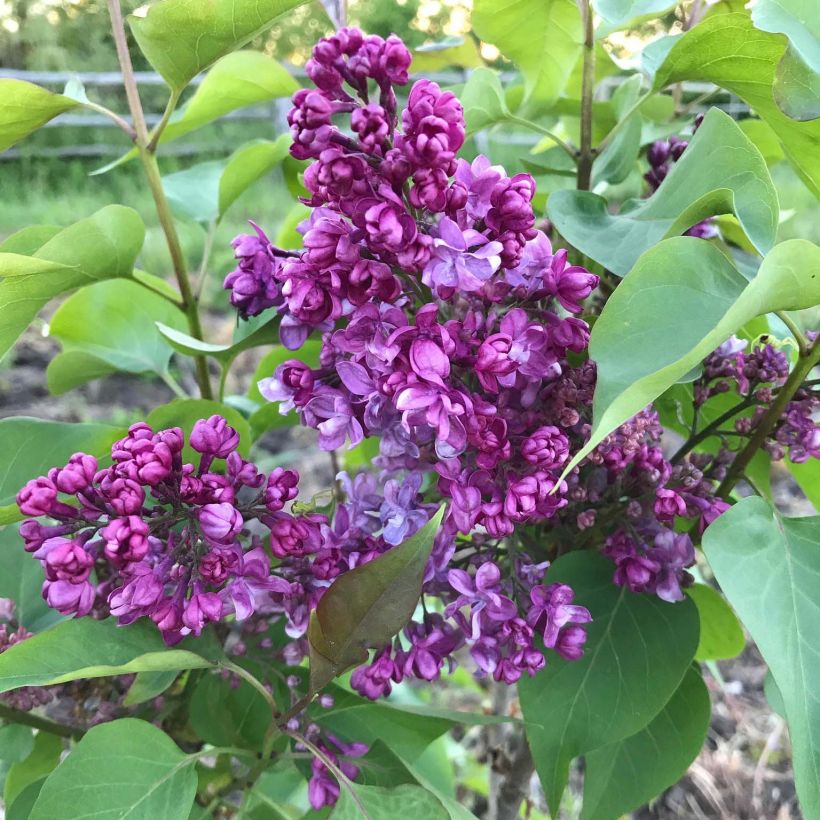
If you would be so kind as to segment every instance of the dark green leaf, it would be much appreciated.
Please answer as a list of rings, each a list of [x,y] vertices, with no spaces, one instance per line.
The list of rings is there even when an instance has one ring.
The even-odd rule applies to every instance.
[[[205,4],[197,0],[165,0],[152,6],[144,7],[128,18],[133,33],[141,50],[151,64],[163,77],[172,89],[181,90],[201,71],[225,55],[241,47],[269,28],[279,16],[301,5],[306,0],[211,0]]]
[[[0,357],[10,348],[43,306],[53,297],[67,291],[105,279],[131,275],[136,257],[143,244],[144,226],[137,212],[121,205],[111,205],[59,232],[39,248],[32,257],[10,253],[0,253],[0,276],[6,277],[0,284]]]
[[[700,80],[715,83],[741,97],[776,133],[784,148],[788,159],[815,194],[820,195],[820,121],[801,123],[786,117],[775,104],[772,93],[776,69],[786,49],[785,38],[757,30],[746,13],[730,13],[709,17],[677,40],[657,72],[654,85],[656,89],[687,80]]]
[[[212,648],[207,641],[192,639],[172,649],[165,646],[155,624],[141,620],[127,627],[118,627],[114,618],[98,621],[88,618],[64,621],[0,653],[0,693],[24,686],[39,686],[81,679],[149,671],[153,672],[212,667],[213,661],[197,652],[210,652]]]
[[[324,594],[311,616],[308,634],[310,645],[310,683],[312,691],[317,691],[346,669],[367,660],[367,647],[380,647],[390,641],[409,620],[419,600],[424,571],[444,513],[443,506],[429,522],[408,540],[371,561],[339,577]]]
[[[58,737],[45,732],[39,732],[35,737],[32,751],[23,761],[14,764],[9,770],[3,786],[3,799],[7,807],[12,805],[32,785],[40,782],[57,767],[63,750],[63,741]]]
[[[773,92],[774,98],[780,110],[792,119],[804,122],[820,118],[820,74],[807,66],[793,46],[790,46],[782,58],[776,70]]]
[[[27,820],[30,816],[31,811],[46,778],[42,777],[27,785],[7,808],[5,818],[5,820]]]
[[[571,0],[474,0],[472,16],[472,24],[476,35],[482,40],[496,46],[503,55],[516,64],[523,74],[525,87],[524,104],[531,102],[543,107],[551,105],[563,92],[581,49],[582,29],[580,13],[577,5]]]
[[[51,626],[60,620],[61,616],[47,605],[43,599],[41,591],[44,577],[40,563],[24,550],[23,541],[19,534],[17,527],[8,527],[0,531],[0,597],[12,599],[15,604],[15,620],[21,625],[31,632],[39,632]]]
[[[199,454],[192,450],[187,440],[196,421],[217,414],[223,416],[240,435],[239,453],[248,456],[251,439],[250,429],[247,422],[238,411],[223,403],[215,401],[199,399],[180,399],[156,408],[149,413],[145,421],[155,429],[163,429],[171,427],[181,427],[186,436],[186,443],[183,453],[183,460],[187,462],[198,462]]]
[[[169,737],[148,722],[127,718],[93,727],[45,781],[29,820],[119,820],[126,817],[132,820],[187,820],[196,793],[197,779],[190,761]]]
[[[700,621],[700,638],[695,657],[697,661],[723,660],[735,657],[741,653],[745,646],[745,638],[740,624],[731,608],[722,596],[714,589],[704,584],[696,584],[685,591],[696,604]]]
[[[446,820],[448,815],[438,798],[432,793],[417,785],[405,784],[389,788],[377,786],[369,786],[353,783],[351,789],[342,787],[339,799],[330,816],[334,820],[382,820],[391,820],[401,815],[412,816],[426,820]]]
[[[79,105],[77,101],[59,94],[54,94],[39,86],[18,79],[0,79],[0,153],[5,150],[58,115]]]
[[[700,362],[706,355],[755,317],[772,311],[804,309],[820,302],[820,248],[804,240],[792,240],[779,244],[764,260],[756,277],[749,283],[717,248],[705,241],[689,237],[667,239],[644,254],[609,300],[592,330],[589,355],[596,361],[598,377],[593,408],[594,425],[591,437],[567,467],[567,473],[611,432],[653,401]]]
[[[0,727],[0,759],[12,762],[20,762],[29,756],[33,749],[34,743],[34,736],[31,727],[11,723]]]
[[[30,479],[46,474],[51,467],[63,466],[74,452],[83,452],[96,456],[101,456],[110,451],[110,445],[125,433],[121,428],[97,423],[64,423],[25,417],[0,418],[0,452],[4,453],[0,469],[0,504],[13,502],[20,488]]]
[[[191,725],[201,739],[216,746],[241,746],[260,750],[271,718],[271,710],[261,694],[244,681],[235,686],[225,678],[214,674],[207,674],[202,677],[194,690],[189,707],[189,718]]]
[[[626,276],[641,254],[666,237],[678,235],[704,218],[722,213],[735,213],[749,238],[762,254],[768,252],[775,241],[779,210],[777,196],[764,159],[730,117],[717,109],[711,109],[681,159],[676,163],[654,195],[626,213],[611,215],[603,198],[587,191],[560,191],[551,196],[548,205],[549,215],[562,235],[581,251],[620,276]]]
[[[566,661],[551,653],[547,666],[533,678],[523,677],[519,683],[521,705],[534,760],[552,812],[556,814],[567,781],[570,761],[575,757],[629,737],[648,725],[675,692],[692,660],[698,643],[698,620],[696,608],[688,599],[671,605],[653,596],[635,594],[613,584],[613,564],[604,557],[584,552],[565,554],[548,569],[547,583],[558,582],[569,584],[576,593],[576,602],[589,608],[594,621],[587,627],[588,639],[584,656],[579,661]]]
[[[641,92],[641,79],[639,75],[634,75],[618,87],[613,96],[613,104],[619,120],[623,120],[626,114],[626,120],[593,163],[593,185],[603,182],[614,184],[622,182],[635,165],[641,144],[642,118],[638,110],[628,113],[638,99]]]
[[[601,747],[586,756],[582,820],[606,820],[629,813],[662,792],[678,780],[698,754],[704,742],[711,717],[711,705],[708,691],[697,668],[691,666],[677,690],[658,715],[641,731],[617,743]]]
[[[289,134],[285,134],[273,141],[262,140],[248,143],[236,150],[229,159],[220,178],[218,196],[218,211],[220,220],[226,211],[251,184],[262,177],[279,164],[288,155],[291,138]]]
[[[767,670],[764,682],[764,693],[767,701],[772,711],[786,720],[786,713],[782,695],[778,687],[771,670]]]
[[[155,672],[139,672],[129,688],[123,701],[124,706],[134,706],[156,698],[168,689],[174,682],[180,673],[176,670]]]
[[[173,351],[157,330],[154,323],[160,321],[165,325],[180,329],[186,326],[185,317],[181,310],[150,290],[129,280],[110,280],[84,288],[74,294],[61,305],[50,322],[50,333],[61,341],[65,352],[86,354],[116,370],[134,373],[153,372],[160,375],[165,372]],[[71,363],[74,367],[79,364],[75,359]],[[99,317],[106,317],[103,325]],[[90,377],[95,378],[94,367]]]
[[[90,381],[108,376],[116,372],[116,368],[93,355],[80,351],[66,351],[57,354],[49,363],[46,370],[46,379],[49,391],[54,395],[61,395],[73,389]]]
[[[767,663],[783,697],[791,738],[796,788],[805,816],[810,817],[820,813],[820,635],[817,625],[820,605],[820,517],[783,518],[765,501],[758,497],[749,497],[741,501],[717,519],[704,533],[703,547],[710,564],[727,598],[739,615]]]

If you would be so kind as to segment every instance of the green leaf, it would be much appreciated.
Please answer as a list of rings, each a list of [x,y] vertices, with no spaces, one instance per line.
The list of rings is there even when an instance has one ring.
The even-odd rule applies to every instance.
[[[126,718],[93,727],[45,781],[29,820],[118,820],[126,817],[132,820],[187,820],[196,794],[197,778],[190,760],[166,734],[147,722],[130,718]]]
[[[49,363],[46,370],[46,378],[48,389],[54,395],[61,395],[79,386],[99,378],[103,378],[116,372],[116,368],[92,355],[81,351],[65,351],[57,354]]]
[[[812,458],[810,458],[805,462],[797,464],[792,462],[787,458],[784,462],[789,471],[804,493],[816,510],[820,510],[820,460]]]
[[[782,58],[776,70],[773,92],[775,101],[782,112],[792,119],[804,122],[820,118],[820,74],[808,66],[791,45]]]
[[[461,100],[464,110],[465,120],[468,133],[483,129],[509,119],[511,115],[507,106],[500,80],[497,73],[487,68],[479,67],[471,73],[461,95]]]
[[[617,184],[624,180],[635,165],[641,144],[642,120],[640,111],[636,110],[627,116],[626,120],[593,163],[593,185],[603,182]],[[620,85],[615,92],[612,100],[618,119],[622,120],[639,98],[641,87],[641,77],[636,74]]]
[[[445,820],[449,816],[436,796],[418,785],[405,784],[390,788],[362,785],[354,783],[351,790],[342,786],[338,802],[329,816],[334,820],[362,820],[363,817],[369,820],[388,820],[402,815],[413,816],[427,820]]]
[[[769,312],[807,308],[820,302],[820,248],[804,240],[790,240],[776,246],[765,258],[756,277],[749,283],[719,250],[706,241],[688,237],[678,237],[664,241],[645,253],[612,295],[593,328],[590,341],[590,357],[597,362],[597,383],[593,404],[593,428],[591,437],[566,468],[565,475],[603,440],[605,436],[649,404],[701,362],[703,358],[752,319]]]
[[[32,785],[41,781],[57,767],[63,750],[63,743],[60,738],[45,732],[38,732],[35,738],[32,751],[24,760],[14,764],[9,770],[3,786],[3,799],[7,807],[12,805]]]
[[[139,672],[129,688],[123,701],[124,706],[134,706],[156,698],[168,689],[174,682],[179,674],[177,670],[170,670],[158,672]]]
[[[555,816],[567,781],[570,761],[577,756],[628,738],[649,724],[674,694],[691,662],[698,644],[698,620],[695,605],[688,599],[671,605],[653,596],[635,594],[613,584],[613,563],[601,556],[578,551],[561,557],[549,569],[546,582],[564,582],[574,589],[577,603],[589,608],[593,619],[587,628],[588,638],[584,656],[578,661],[566,661],[551,652],[547,666],[534,677],[520,679],[519,693],[531,751],[551,810]]]
[[[429,522],[408,540],[371,561],[339,577],[324,594],[311,616],[308,637],[310,645],[310,691],[317,691],[345,670],[366,660],[368,655],[366,647],[379,647],[390,641],[409,620],[419,600],[424,571],[444,513],[442,506]]]
[[[441,41],[424,45],[414,49],[412,53],[413,57],[412,68],[413,72],[422,74],[441,71],[449,67],[474,68],[484,65],[476,42],[470,37],[448,37]]]
[[[557,100],[565,88],[581,49],[582,39],[582,25],[578,6],[571,0],[474,0],[472,18],[473,30],[480,39],[497,47],[503,55],[516,64],[523,74],[525,90],[524,103],[534,103],[541,107],[547,107]]]
[[[165,0],[150,6],[141,8],[138,13],[129,15],[128,20],[137,43],[150,64],[160,73],[171,88],[178,91],[185,87],[197,74],[225,55],[241,47],[272,26],[277,17],[303,4],[306,0],[211,0],[207,4],[196,0]]]
[[[659,794],[678,780],[698,754],[704,742],[711,718],[711,705],[708,691],[697,668],[690,667],[678,688],[657,716],[641,731],[617,743],[604,746],[587,755],[585,761],[584,796],[581,820],[609,820],[614,817],[628,814]]]
[[[31,255],[62,230],[61,226],[43,225],[32,225],[13,233],[0,243],[0,252],[24,255]]]
[[[301,202],[297,202],[291,208],[281,224],[277,232],[274,243],[279,247],[294,250],[303,248],[303,237],[296,229],[300,223],[309,218],[311,210]],[[286,158],[285,165],[287,164],[289,158]],[[297,192],[296,197],[302,194]]]
[[[224,160],[213,160],[196,164],[184,170],[169,174],[164,176],[162,182],[169,203],[175,214],[179,217],[207,224],[215,220],[218,215],[219,183],[226,165]]]
[[[34,748],[34,736],[31,727],[11,723],[0,727],[0,759],[5,761],[18,762],[27,758]]]
[[[686,590],[686,594],[693,600],[698,610],[700,622],[700,638],[695,657],[696,661],[723,660],[733,658],[740,654],[745,646],[745,637],[737,617],[723,597],[713,588],[704,584],[696,584]]]
[[[703,547],[713,571],[725,594],[751,635],[772,673],[783,698],[790,731],[796,788],[805,817],[820,815],[820,651],[820,632],[817,628],[820,597],[820,516],[795,519],[783,518],[765,501],[758,497],[749,497],[741,501],[717,519],[703,534]]]
[[[244,456],[248,456],[251,439],[250,429],[247,422],[238,411],[221,402],[201,399],[180,399],[156,408],[149,413],[145,421],[156,430],[172,427],[181,427],[186,436],[186,443],[183,452],[183,462],[198,462],[199,454],[192,450],[187,440],[196,421],[217,414],[223,416],[240,435],[238,450]]]
[[[785,156],[780,142],[772,128],[764,120],[753,118],[748,118],[739,122],[739,127],[761,153],[769,167],[774,165],[783,160]]]
[[[152,372],[161,375],[166,371],[173,351],[157,330],[154,323],[159,320],[166,325],[180,329],[186,326],[185,317],[181,310],[147,288],[127,280],[110,280],[81,289],[66,300],[57,310],[50,323],[50,333],[62,342],[64,351],[85,354],[116,370],[133,373]],[[74,358],[72,365],[76,366],[80,363]],[[99,317],[105,317],[104,323],[100,324]],[[95,377],[93,368],[91,378]]]
[[[813,0],[758,0],[751,7],[751,20],[757,28],[767,32],[782,33],[787,36],[792,47],[800,58],[815,72],[820,73],[820,16]]]
[[[105,279],[129,276],[144,239],[144,225],[135,210],[119,205],[111,205],[61,231],[45,243],[30,257],[0,252],[0,276],[6,277],[0,285],[0,357],[10,348],[43,306],[53,297],[67,291]]]
[[[28,820],[34,804],[46,778],[41,777],[28,785],[16,796],[14,802],[7,805],[5,820]]]
[[[262,696],[245,681],[240,681],[238,686],[233,686],[226,678],[209,673],[201,678],[192,695],[188,713],[191,726],[201,739],[216,746],[241,746],[261,751],[266,731],[271,719],[271,709]]]
[[[51,626],[61,619],[60,614],[46,605],[41,593],[44,577],[41,565],[26,552],[17,527],[8,527],[0,531],[0,597],[12,599],[15,604],[15,620],[21,625],[31,632],[39,632]]]
[[[784,38],[755,29],[747,13],[730,13],[709,17],[678,39],[655,75],[654,88],[658,90],[668,85],[688,80],[701,80],[717,84],[741,97],[760,117],[768,123],[781,141],[787,157],[804,181],[816,195],[820,195],[820,121],[802,123],[791,119],[781,112],[774,101],[772,93],[776,69],[786,49]]]
[[[63,466],[74,452],[83,452],[96,456],[101,456],[110,451],[110,445],[125,433],[121,428],[97,423],[64,423],[25,417],[0,418],[0,451],[3,455],[0,471],[0,505],[13,502],[18,491],[28,480],[46,474],[51,467]]]
[[[218,218],[222,218],[227,210],[248,187],[278,165],[288,155],[291,138],[289,134],[283,134],[274,141],[261,140],[247,143],[235,151],[230,157],[219,181],[218,202]]]
[[[59,94],[54,94],[41,87],[25,81],[13,79],[0,79],[0,152],[4,151],[58,115],[79,105],[77,101]]]
[[[735,214],[748,237],[761,253],[767,253],[775,242],[779,208],[776,192],[763,157],[730,117],[718,109],[711,109],[681,158],[674,166],[657,191],[648,199],[625,213],[614,215],[608,213],[606,200],[590,192],[569,190],[555,192],[548,201],[548,213],[560,233],[579,250],[618,275],[625,276],[642,253],[664,238],[677,235],[708,216],[731,212]]]
[[[40,686],[80,679],[150,671],[154,672],[203,668],[215,665],[213,661],[194,651],[209,651],[211,647],[201,639],[184,643],[173,649],[166,648],[154,623],[141,620],[125,628],[118,627],[114,618],[98,621],[88,618],[62,621],[49,629],[11,647],[0,655],[0,693],[24,686]]]
[[[764,682],[764,693],[767,701],[772,711],[781,717],[786,719],[785,707],[782,695],[772,674],[771,670],[767,670]]]
[[[669,0],[596,0],[592,5],[602,18],[602,23],[596,33],[598,38],[623,28],[632,28],[636,24],[659,16],[675,6],[674,2],[670,4]]]

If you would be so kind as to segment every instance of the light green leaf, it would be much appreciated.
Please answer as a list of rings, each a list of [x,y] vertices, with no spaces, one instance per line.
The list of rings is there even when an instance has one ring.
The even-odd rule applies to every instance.
[[[300,223],[306,220],[310,216],[311,210],[304,204],[297,202],[291,208],[278,229],[275,240],[275,244],[279,247],[294,250],[301,249],[303,245],[303,237],[296,229]]]
[[[729,13],[709,17],[678,39],[656,74],[654,86],[658,90],[668,85],[688,80],[701,80],[717,84],[741,97],[776,132],[788,158],[804,181],[816,195],[820,195],[820,121],[801,123],[786,117],[775,104],[772,93],[776,69],[786,49],[783,37],[760,31],[753,26],[747,13]]]
[[[592,180],[593,186],[601,182],[616,184],[624,180],[635,165],[641,144],[642,118],[640,111],[636,110],[627,116],[626,120],[594,162]],[[636,74],[620,85],[613,95],[613,103],[619,122],[637,101],[641,92],[641,77]]]
[[[548,201],[548,213],[560,233],[574,246],[619,276],[626,276],[641,254],[666,237],[678,235],[707,216],[734,212],[749,238],[762,254],[771,249],[776,237],[779,207],[776,192],[763,157],[727,114],[713,108],[707,115],[687,149],[653,196],[625,213],[616,216],[608,213],[606,200],[590,192],[570,190],[555,192]]]
[[[575,602],[589,608],[593,621],[586,627],[588,638],[583,658],[568,662],[551,652],[547,666],[532,678],[524,676],[518,684],[522,710],[533,757],[552,812],[555,816],[567,781],[571,759],[632,736],[650,723],[677,690],[692,660],[698,643],[698,619],[694,604],[688,599],[671,605],[654,596],[635,594],[613,584],[614,565],[607,558],[585,552],[574,552],[561,557],[549,568],[546,581],[566,583],[575,591]]]
[[[791,45],[803,61],[816,73],[820,73],[820,16],[814,0],[757,0],[751,7],[751,20],[757,28],[767,32],[782,33],[788,37]]]
[[[29,786],[40,781],[53,771],[59,763],[61,754],[63,750],[63,741],[58,737],[42,731],[36,735],[31,753],[22,761],[13,765],[7,774],[3,788],[3,800],[7,806],[12,806],[16,800]]]
[[[116,368],[94,356],[80,351],[59,352],[49,363],[46,370],[46,379],[49,391],[54,395],[61,395],[73,389],[90,381],[108,376],[116,372]]]
[[[242,455],[247,456],[249,452],[251,437],[248,423],[238,411],[221,402],[201,399],[178,399],[168,404],[157,407],[148,414],[146,422],[156,430],[172,427],[181,427],[186,437],[186,443],[183,452],[183,461],[198,463],[200,455],[192,450],[187,442],[191,431],[196,421],[217,414],[223,416],[227,421],[240,435],[238,450]]]
[[[490,69],[481,67],[471,73],[461,95],[461,102],[464,108],[465,122],[469,133],[491,126],[509,119],[510,115],[498,75]]]
[[[46,778],[41,777],[28,785],[16,796],[14,802],[7,805],[5,820],[26,820],[30,817],[31,811],[44,782]]]
[[[820,459],[809,458],[806,462],[796,464],[792,462],[787,458],[784,463],[804,494],[813,505],[816,511],[820,512]]]
[[[741,501],[717,519],[704,533],[703,547],[713,571],[725,594],[747,628],[768,665],[782,695],[790,732],[796,788],[805,817],[820,815],[820,631],[817,627],[820,605],[820,517],[784,519],[765,501],[758,497],[749,497]]]
[[[443,505],[428,523],[409,539],[373,560],[337,578],[325,593],[311,615],[308,637],[310,644],[310,690],[316,692],[345,670],[366,660],[368,655],[366,647],[380,647],[390,641],[408,621],[418,603],[424,571],[444,513]]]
[[[402,815],[413,816],[427,820],[445,820],[449,816],[436,796],[418,785],[404,784],[390,788],[352,784],[352,790],[342,787],[339,800],[330,815],[331,820],[388,820]]]
[[[24,543],[16,527],[8,527],[0,531],[0,597],[12,599],[15,604],[14,617],[17,622],[31,632],[38,632],[51,626],[61,619],[60,614],[46,605],[41,593],[44,576],[40,563],[24,550]]]
[[[63,229],[59,226],[45,225],[32,225],[13,233],[0,243],[0,252],[11,253],[28,256],[34,253]]]
[[[676,43],[683,35],[679,34],[662,36],[646,45],[641,52],[641,67],[644,73],[648,76],[653,81],[658,70],[664,62],[668,54]]]
[[[225,55],[241,47],[272,26],[277,17],[303,4],[306,0],[212,0],[204,4],[199,0],[166,0],[141,9],[128,17],[133,34],[143,54],[173,90],[181,90],[200,72]]]
[[[187,820],[197,790],[197,777],[190,760],[165,733],[151,724],[141,720],[126,718],[93,727],[45,781],[31,814],[30,820],[120,820],[127,817],[132,820]]]
[[[0,760],[15,762],[23,761],[32,752],[34,744],[34,737],[31,727],[11,723],[0,727]]]
[[[820,74],[807,66],[792,45],[787,50],[777,67],[773,92],[775,101],[782,112],[792,119],[804,122],[820,118]]]
[[[0,252],[0,276],[8,277],[0,283],[0,357],[10,348],[43,306],[53,297],[67,291],[105,279],[129,276],[144,239],[144,225],[135,210],[119,205],[111,205],[59,232],[39,248],[31,258]]]
[[[176,670],[155,672],[139,672],[129,688],[123,701],[124,706],[134,706],[156,698],[168,689],[174,682],[180,673]]]
[[[503,55],[516,64],[523,74],[525,87],[524,104],[532,103],[544,108],[556,101],[564,90],[581,49],[582,39],[582,25],[578,6],[571,0],[475,0],[473,4],[472,23],[474,32],[480,39],[497,47]]]
[[[196,164],[187,169],[169,174],[163,177],[163,188],[173,211],[179,217],[207,224],[215,220],[218,215],[219,185],[226,163],[222,160],[213,160]]]
[[[641,731],[617,743],[604,746],[587,755],[585,761],[584,796],[581,820],[610,820],[614,817],[628,814],[659,794],[678,780],[698,754],[704,742],[710,721],[711,709],[709,694],[698,669],[690,667],[678,689],[656,717]]]
[[[606,435],[648,405],[696,366],[703,358],[755,317],[774,311],[802,309],[820,303],[820,248],[804,240],[790,240],[776,246],[765,258],[756,277],[749,283],[717,248],[707,242],[687,236],[665,240],[644,254],[612,295],[593,328],[590,341],[590,356],[597,364],[597,382],[593,405],[593,428],[591,437],[566,468],[565,475],[603,440]]]
[[[59,94],[54,94],[41,87],[25,81],[14,79],[0,79],[0,152],[4,151],[58,115],[79,105],[77,101]]]
[[[154,623],[141,620],[125,628],[118,627],[114,618],[98,621],[88,618],[65,620],[49,629],[11,647],[0,655],[0,693],[24,686],[40,686],[80,679],[149,671],[154,672],[212,667],[213,661],[194,651],[210,651],[211,645],[201,639],[187,642],[173,649],[166,648]]]
[[[154,326],[159,321],[178,329],[188,326],[181,310],[150,290],[129,280],[110,280],[84,288],[72,295],[59,307],[50,323],[50,334],[61,341],[65,352],[77,352],[90,356],[116,370],[133,373],[152,372],[160,375],[165,372],[173,351]],[[98,320],[103,315],[106,319],[102,326]],[[96,368],[92,368],[90,378],[94,378]],[[81,363],[74,359],[71,364],[76,366]],[[81,378],[84,374],[78,371],[77,376]]]
[[[659,16],[675,6],[674,2],[670,4],[669,0],[596,0],[592,5],[602,18],[602,22],[596,34],[599,37],[604,36],[623,28],[630,28],[639,23]]]
[[[484,64],[477,45],[473,39],[469,37],[448,37],[441,41],[421,46],[412,51],[413,58],[412,67],[413,72],[422,74],[441,71],[449,67],[470,68],[476,68]]]
[[[219,220],[223,217],[226,211],[251,184],[262,177],[279,164],[288,155],[291,138],[289,134],[283,134],[274,141],[261,140],[248,143],[242,146],[231,155],[219,181],[218,202]]]
[[[696,661],[721,660],[733,658],[740,654],[745,646],[745,639],[742,628],[736,616],[727,602],[715,589],[704,584],[696,584],[686,590],[686,594],[694,601],[698,611],[700,622],[700,640],[695,656]]]
[[[0,420],[0,451],[3,455],[0,471],[0,504],[12,502],[20,488],[30,479],[46,474],[51,467],[63,466],[74,452],[83,452],[96,456],[101,456],[110,450],[110,445],[125,433],[121,428],[95,423],[80,423],[76,424],[50,421],[26,417],[12,417]]]

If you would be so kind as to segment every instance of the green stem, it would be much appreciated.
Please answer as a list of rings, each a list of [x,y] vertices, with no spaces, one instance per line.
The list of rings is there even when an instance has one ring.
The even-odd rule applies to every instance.
[[[86,101],[82,104],[88,108],[98,112],[108,117],[133,141],[136,137],[136,133],[131,124],[114,112],[102,105],[90,101]]]
[[[676,464],[697,445],[716,432],[720,426],[746,408],[751,406],[753,402],[748,399],[747,398],[730,408],[696,434],[692,435],[678,450],[670,459],[671,464]]]
[[[7,722],[23,725],[63,738],[79,739],[85,734],[84,730],[60,724],[37,715],[12,708],[0,702],[0,719]]]
[[[187,393],[170,373],[166,370],[160,374],[162,380],[172,391],[178,398],[187,399],[191,397]]]
[[[160,138],[172,115],[180,98],[180,91],[176,90],[172,90],[168,102],[161,118],[151,133],[149,142],[147,147],[152,153],[156,151]]]
[[[272,695],[260,680],[247,670],[241,666],[226,659],[220,662],[220,666],[230,671],[246,681],[263,696],[270,707],[274,718],[279,718],[280,712]]]
[[[552,132],[539,124],[526,119],[518,117],[510,114],[507,118],[509,122],[539,133],[550,138],[560,147],[575,161],[577,158],[577,151],[568,143],[564,141]]]
[[[583,62],[581,107],[580,148],[577,167],[577,189],[582,190],[590,190],[592,167],[595,155],[592,148],[592,137],[593,109],[592,102],[595,64],[593,15],[590,0],[579,0],[584,29]]]
[[[112,32],[123,77],[123,83],[132,117],[135,136],[134,141],[139,153],[170,254],[173,268],[176,277],[191,335],[202,341],[203,337],[197,302],[192,291],[186,263],[169,204],[166,197],[155,155],[151,147],[146,122],[128,49],[124,23],[119,0],[108,0],[108,8],[111,21]],[[198,382],[202,398],[211,399],[212,393],[206,358],[198,355],[195,359]]]
[[[798,346],[799,355],[804,357],[808,355],[810,343],[801,330],[790,316],[784,311],[776,311],[776,314],[787,327],[793,336]]]
[[[799,358],[795,367],[760,421],[748,443],[731,464],[724,479],[718,488],[717,495],[725,500],[745,471],[754,456],[776,424],[789,402],[815,366],[820,362],[820,344],[816,340],[803,357]]]

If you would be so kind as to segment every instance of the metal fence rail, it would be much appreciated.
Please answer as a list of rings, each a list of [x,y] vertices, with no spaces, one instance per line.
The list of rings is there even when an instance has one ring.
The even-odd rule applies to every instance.
[[[61,91],[69,80],[79,80],[87,89],[109,90],[122,88],[122,75],[118,72],[87,72],[31,71],[0,69],[0,79],[18,79]],[[80,145],[17,147],[0,154],[0,160],[12,161],[27,158],[112,157],[122,154],[125,147],[114,144],[97,143]],[[220,121],[270,122],[272,135],[282,132],[289,103],[285,98],[265,104],[251,106],[231,112],[221,117]],[[45,129],[78,128],[115,128],[114,123],[105,116],[91,111],[85,112],[72,111],[58,116],[45,125]],[[748,105],[727,92],[719,91],[720,97],[716,96],[709,104],[718,106],[735,118],[748,114]],[[201,143],[176,142],[163,148],[166,155],[193,156],[205,150],[214,150],[214,146]],[[444,86],[465,82],[469,72],[455,70],[424,75]],[[624,79],[621,75],[603,79],[596,90],[596,99],[607,100]],[[164,87],[164,80],[156,72],[136,72],[135,77],[140,87]],[[716,86],[706,83],[684,83],[684,92],[692,98],[717,90]],[[293,66],[286,66],[297,80],[303,81],[307,78],[304,70]],[[160,114],[145,114],[149,127],[154,125],[160,120]],[[201,74],[191,82],[192,87],[199,85],[204,78]],[[502,79],[512,79],[516,75],[503,73]],[[513,141],[522,141],[511,135]]]

